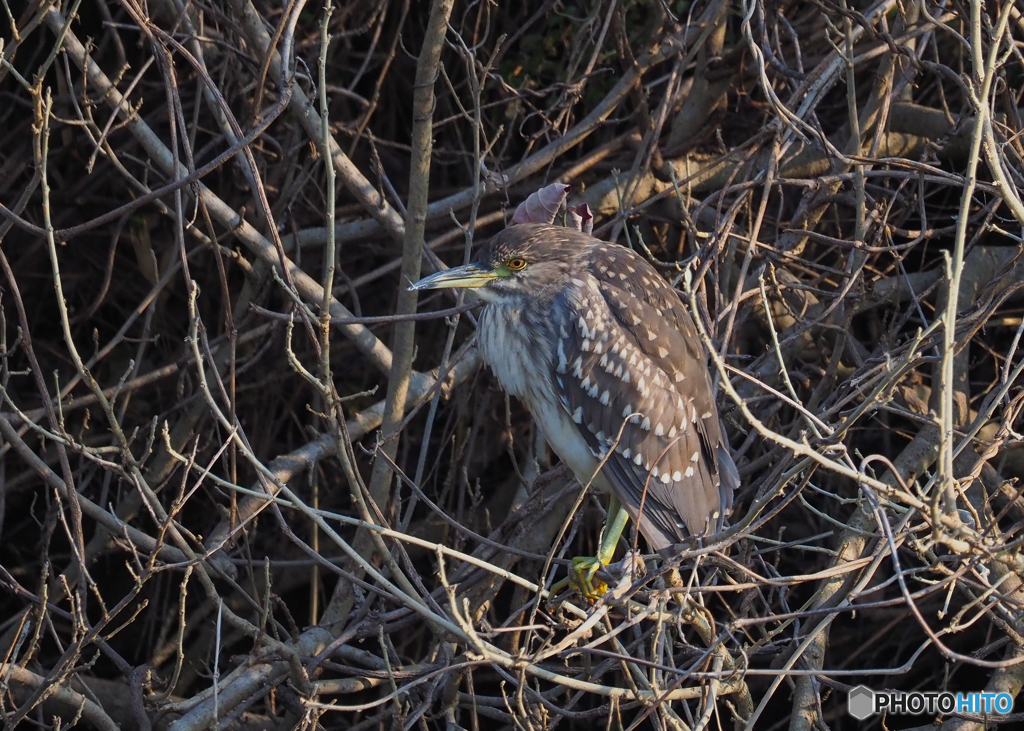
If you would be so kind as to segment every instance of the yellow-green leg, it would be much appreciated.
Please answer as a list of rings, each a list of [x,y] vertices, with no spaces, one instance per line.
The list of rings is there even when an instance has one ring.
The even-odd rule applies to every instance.
[[[609,518],[606,522],[604,529],[598,557],[602,564],[610,564],[619,540],[630,516],[615,495],[611,495],[609,499],[608,514]]]
[[[573,571],[569,582],[590,599],[597,599],[607,591],[607,585],[599,579],[595,582],[594,577],[598,570],[611,563],[618,542],[630,516],[616,496],[610,495],[606,522],[604,527],[598,555],[594,557],[581,556],[573,558]]]

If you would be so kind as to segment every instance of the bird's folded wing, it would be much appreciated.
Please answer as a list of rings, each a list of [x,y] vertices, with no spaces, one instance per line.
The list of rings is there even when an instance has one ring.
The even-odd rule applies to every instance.
[[[642,340],[640,329],[650,339],[669,342],[667,356],[663,356],[661,348],[651,349],[648,354],[672,379],[678,390],[691,398],[699,415],[713,414],[712,418],[703,418],[697,425],[703,446],[711,457],[712,472],[720,482],[720,501],[723,506],[723,517],[732,510],[734,493],[739,487],[739,475],[720,425],[707,365],[707,358],[698,336],[696,328],[679,295],[651,265],[632,250],[603,242],[589,250],[586,266],[595,277],[605,299],[622,324]],[[644,316],[639,315],[645,305],[655,311],[646,310]],[[677,385],[683,380],[689,381],[686,386]]]
[[[561,402],[599,460],[610,454],[603,469],[605,476],[656,550],[691,534],[716,530],[722,511],[717,462],[720,434],[703,357],[695,359],[687,346],[687,338],[656,307],[603,276],[579,272],[579,284],[558,302],[561,312],[555,374]],[[714,444],[708,437],[711,430],[718,438]]]

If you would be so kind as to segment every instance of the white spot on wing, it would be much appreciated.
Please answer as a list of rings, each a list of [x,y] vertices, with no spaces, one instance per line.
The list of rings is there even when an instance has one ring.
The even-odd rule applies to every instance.
[[[668,472],[665,472],[661,474],[661,481],[666,484],[670,482],[671,478]]]
[[[657,436],[663,436],[665,432],[662,424],[658,423],[655,428],[654,433]]]
[[[610,397],[610,392],[611,391],[607,390],[601,395],[600,402],[603,405],[608,405]]]
[[[692,466],[688,466],[685,471],[685,476],[688,477],[692,477],[694,474],[694,470]]]
[[[578,406],[572,414],[571,417],[575,424],[580,424],[582,421],[582,406]]]
[[[677,470],[672,475],[672,480],[676,481],[680,481],[682,478],[682,474],[681,472]]]
[[[651,429],[651,422],[649,417],[645,417],[641,424],[641,428],[648,431]]]
[[[564,349],[564,340],[559,340],[557,348],[558,361],[557,372],[560,373],[565,373],[567,369],[567,360]]]

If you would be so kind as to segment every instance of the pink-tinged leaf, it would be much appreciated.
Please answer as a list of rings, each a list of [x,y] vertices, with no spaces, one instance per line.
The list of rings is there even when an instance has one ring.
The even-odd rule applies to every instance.
[[[588,204],[584,203],[577,206],[568,208],[568,219],[571,224],[571,227],[581,231],[587,234],[592,234],[593,230],[594,220],[593,215],[589,208]]]
[[[518,206],[509,224],[513,225],[527,223],[552,223],[559,209],[564,202],[571,189],[570,185],[555,182],[533,193],[522,203]]]

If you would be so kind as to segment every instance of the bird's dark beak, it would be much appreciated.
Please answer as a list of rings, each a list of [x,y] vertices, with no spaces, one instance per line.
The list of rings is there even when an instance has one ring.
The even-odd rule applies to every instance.
[[[492,270],[478,263],[472,263],[467,265],[453,268],[433,274],[418,281],[408,289],[411,291],[446,288],[480,288],[500,277]]]

